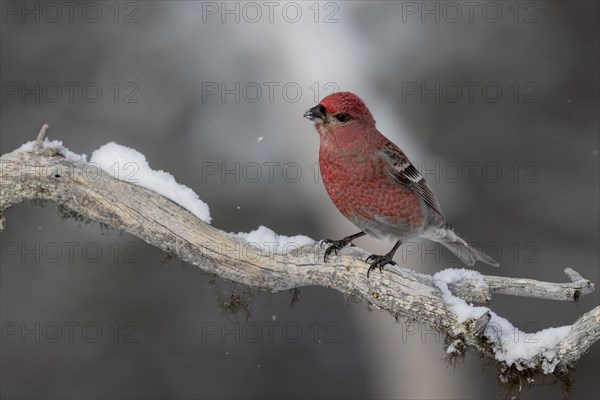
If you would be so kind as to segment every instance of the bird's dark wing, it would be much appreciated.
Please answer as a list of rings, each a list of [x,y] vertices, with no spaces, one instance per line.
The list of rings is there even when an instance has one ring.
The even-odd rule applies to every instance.
[[[424,178],[414,165],[410,161],[406,155],[396,146],[390,142],[382,149],[382,155],[389,164],[388,173],[397,181],[419,195],[427,205],[437,212],[441,216],[443,216],[440,206],[435,196]]]

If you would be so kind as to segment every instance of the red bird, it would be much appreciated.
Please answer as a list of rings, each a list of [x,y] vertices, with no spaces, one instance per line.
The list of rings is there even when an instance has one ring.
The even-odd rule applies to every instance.
[[[324,240],[329,245],[325,251],[324,262],[332,252],[336,253],[355,239],[367,234],[379,238],[389,237],[398,241],[386,255],[370,255],[366,261],[370,266],[367,273],[367,278],[373,268],[377,268],[381,271],[386,264],[395,264],[393,257],[402,242],[418,237],[425,238],[442,244],[455,254],[465,265],[472,266],[478,260],[497,267],[497,262],[488,255],[473,247],[455,233],[452,227],[446,222],[438,202],[425,180],[403,151],[385,137],[377,130],[375,120],[364,102],[355,94],[348,92],[338,92],[325,97],[318,105],[306,111],[304,116],[313,122],[320,137],[319,163],[324,185],[331,199],[342,214],[362,231],[339,240]]]

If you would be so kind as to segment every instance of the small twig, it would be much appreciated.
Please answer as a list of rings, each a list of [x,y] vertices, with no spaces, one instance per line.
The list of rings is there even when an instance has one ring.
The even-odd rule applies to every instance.
[[[42,150],[47,131],[49,128],[49,124],[45,123],[46,124],[43,124],[38,134],[33,147],[33,151],[36,153],[40,153],[41,149]]]
[[[564,270],[565,275],[570,278],[572,282],[583,282],[590,283],[589,280],[584,279],[578,272],[569,267]]]
[[[474,333],[478,335],[482,335],[485,331],[492,317],[491,313],[489,311],[484,313],[481,317],[474,321],[473,325],[473,329]]]

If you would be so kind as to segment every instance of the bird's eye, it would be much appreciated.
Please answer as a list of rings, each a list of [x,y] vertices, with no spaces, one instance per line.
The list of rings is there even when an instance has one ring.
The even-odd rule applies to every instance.
[[[350,119],[350,115],[343,113],[335,116],[336,119],[340,122],[345,122],[349,120]]]

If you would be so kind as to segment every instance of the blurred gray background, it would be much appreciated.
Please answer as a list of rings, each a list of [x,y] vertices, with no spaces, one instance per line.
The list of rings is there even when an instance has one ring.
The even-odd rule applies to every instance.
[[[316,239],[340,238],[357,230],[333,207],[317,175],[318,135],[301,114],[335,89],[354,91],[367,102],[383,133],[402,147],[423,171],[450,221],[466,238],[479,243],[500,261],[501,269],[475,266],[482,273],[564,282],[563,268],[571,267],[599,285],[599,3],[594,1],[476,2],[469,6],[461,2],[240,2],[152,1],[60,3],[1,1],[1,149],[3,154],[34,138],[43,122],[50,123],[49,138],[62,140],[72,151],[88,154],[110,140],[144,152],[152,168],[167,170],[209,204],[214,226],[232,232],[249,231],[263,224],[284,235],[304,234]],[[23,204],[6,211],[7,228],[2,232],[0,393],[3,398],[405,398],[433,399],[502,397],[494,364],[471,353],[457,369],[444,364],[443,338],[424,327],[413,326],[326,288],[301,288],[299,301],[291,308],[292,293],[255,292],[214,277],[176,259],[165,262],[165,254],[127,234],[60,218],[55,205]],[[599,303],[598,291],[575,304],[496,295],[490,306],[525,332],[568,324]],[[421,242],[406,244],[395,258],[401,265],[428,274],[458,264],[436,245]],[[573,398],[599,398],[599,347],[596,343],[576,367]],[[522,398],[561,398],[561,384],[550,378],[536,383]],[[386,252],[393,243],[363,239],[356,243],[372,252]],[[235,315],[222,311],[223,303],[241,298],[247,305]]]

